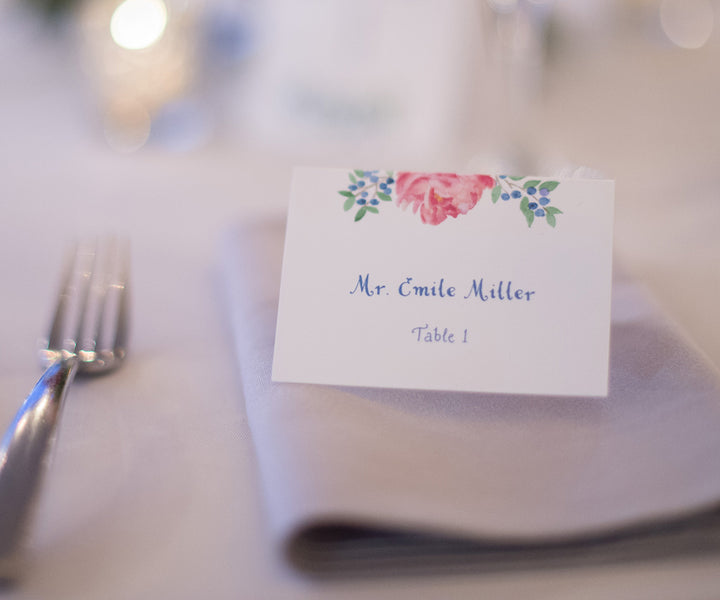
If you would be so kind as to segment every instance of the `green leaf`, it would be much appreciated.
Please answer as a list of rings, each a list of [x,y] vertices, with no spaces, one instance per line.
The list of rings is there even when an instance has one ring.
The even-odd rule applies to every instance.
[[[537,186],[540,190],[541,189],[545,188],[551,191],[555,190],[558,186],[560,182],[554,181],[546,181],[541,183]]]
[[[554,228],[556,225],[556,219],[554,215],[548,212],[546,212],[546,220],[548,224],[549,225]]]
[[[514,181],[517,181],[523,179],[524,176],[508,176],[508,178]]]
[[[526,189],[530,187],[537,187],[539,183],[540,185],[540,180],[529,180],[524,183],[523,188]]]
[[[497,184],[492,190],[492,196],[491,198],[493,203],[497,202],[500,196],[502,189],[500,185],[501,184]]]
[[[349,211],[355,204],[355,198],[353,197],[348,197],[345,202],[343,208],[344,211]]]
[[[353,182],[353,184],[357,183],[357,180],[353,173],[349,173],[349,178],[352,184]]]
[[[392,200],[391,196],[385,193],[381,192],[377,191],[379,192],[376,192],[376,195],[380,200],[385,201],[392,201]]]
[[[534,212],[528,208],[529,200],[527,196],[524,196],[521,201],[520,205],[520,209],[525,217],[529,228],[533,224],[535,217]]]
[[[562,211],[556,207],[552,206],[544,206],[545,210],[547,214],[553,214],[551,215],[559,214],[563,214],[563,211]]]
[[[362,206],[357,212],[355,216],[354,221],[356,222],[360,220],[364,217],[367,212],[367,206]]]
[[[346,190],[343,190],[339,191],[339,194],[348,198],[353,198],[355,197],[353,192]]]
[[[377,207],[371,206],[366,206],[367,212],[370,212],[375,214],[379,214],[379,210]]]
[[[356,169],[355,168],[354,173],[356,176],[361,178],[364,177],[364,170]]]

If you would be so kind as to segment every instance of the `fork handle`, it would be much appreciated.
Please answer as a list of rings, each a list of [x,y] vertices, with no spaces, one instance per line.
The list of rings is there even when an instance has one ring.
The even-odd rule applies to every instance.
[[[49,366],[22,405],[0,443],[0,580],[12,580],[20,574],[20,564],[23,540],[34,510],[44,473],[48,464],[67,390],[77,370],[77,359],[73,356],[60,359]]]

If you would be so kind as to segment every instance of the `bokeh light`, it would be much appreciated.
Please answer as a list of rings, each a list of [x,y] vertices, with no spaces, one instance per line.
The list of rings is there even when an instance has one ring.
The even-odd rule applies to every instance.
[[[663,0],[660,7],[660,18],[663,31],[669,40],[678,47],[689,49],[695,49],[700,48],[708,42],[712,34],[714,26],[714,9],[710,0]]]
[[[167,9],[162,0],[125,0],[114,10],[110,23],[110,30],[112,38],[116,44],[126,49],[135,50],[146,48],[158,41],[162,36],[166,28],[168,19]]]

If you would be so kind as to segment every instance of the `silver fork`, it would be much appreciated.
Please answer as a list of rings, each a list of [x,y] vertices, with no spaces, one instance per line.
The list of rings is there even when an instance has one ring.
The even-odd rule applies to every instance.
[[[56,308],[48,337],[40,350],[40,361],[47,369],[20,408],[0,444],[0,580],[12,581],[20,574],[23,543],[48,463],[68,387],[76,374],[99,374],[115,369],[121,364],[126,354],[128,326],[128,298],[129,250],[127,242],[104,238],[91,244],[78,244],[71,253],[65,267]]]

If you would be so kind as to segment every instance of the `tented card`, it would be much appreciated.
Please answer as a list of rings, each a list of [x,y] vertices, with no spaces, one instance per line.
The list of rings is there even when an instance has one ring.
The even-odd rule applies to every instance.
[[[378,170],[301,168],[294,172],[288,216],[272,375],[274,381],[360,386],[525,394],[602,396],[607,395],[614,188],[613,181],[488,174],[469,175]]]

